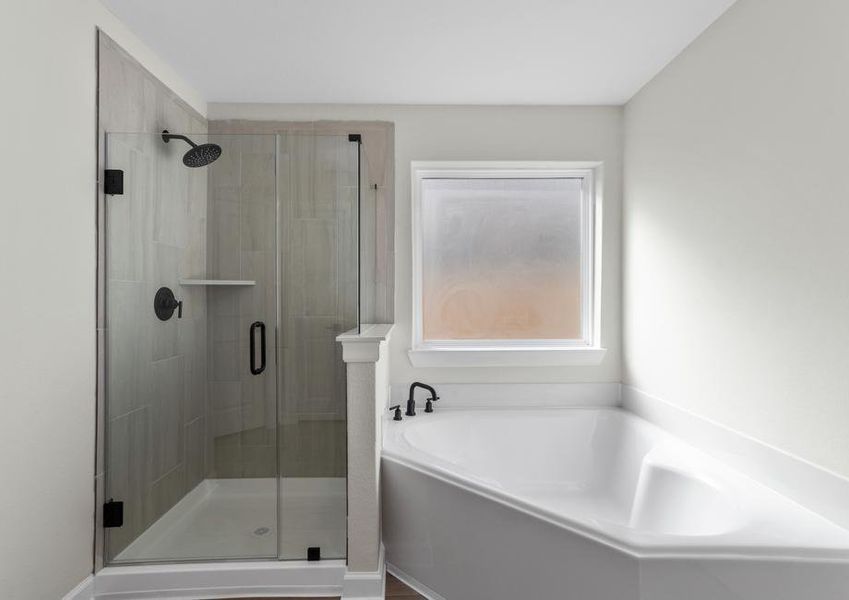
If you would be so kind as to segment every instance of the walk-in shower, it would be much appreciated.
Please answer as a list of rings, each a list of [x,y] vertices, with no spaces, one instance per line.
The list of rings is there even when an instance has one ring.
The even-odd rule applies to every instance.
[[[346,550],[346,376],[335,336],[358,325],[360,148],[357,136],[302,134],[272,135],[182,135],[165,131],[159,134],[108,133],[105,148],[105,168],[122,174],[121,194],[106,191],[104,280],[105,338],[103,358],[104,534],[104,557],[107,564],[266,558],[270,559],[345,558]],[[192,147],[181,157],[182,149],[171,141],[183,140]]]

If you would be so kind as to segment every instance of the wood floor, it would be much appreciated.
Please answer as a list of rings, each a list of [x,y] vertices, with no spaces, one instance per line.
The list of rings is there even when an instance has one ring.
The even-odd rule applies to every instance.
[[[405,585],[392,575],[387,572],[386,579],[386,599],[421,600],[426,600],[425,597],[419,594]],[[340,600],[337,598],[328,598],[322,599],[321,598],[288,598],[283,600]],[[279,598],[234,598],[230,600],[282,600]]]
[[[425,597],[419,594],[407,586],[392,575],[387,572],[386,579],[386,599],[397,598],[420,600],[426,600]]]

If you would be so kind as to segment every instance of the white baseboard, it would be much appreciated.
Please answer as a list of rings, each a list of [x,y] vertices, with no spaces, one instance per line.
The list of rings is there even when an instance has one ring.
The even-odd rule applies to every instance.
[[[415,591],[429,600],[447,600],[437,593],[396,567],[387,563],[386,568],[387,572],[391,574],[407,586]]]
[[[730,466],[765,484],[785,496],[811,509],[841,526],[849,528],[849,480],[837,474],[756,439],[674,405],[667,401],[653,396],[631,386],[622,385],[622,408],[666,430],[707,453],[715,456]]]
[[[343,588],[341,600],[383,600],[385,596],[385,575],[386,571],[385,558],[385,551],[382,543],[379,555],[379,570],[372,572],[355,572],[347,571],[344,577],[343,584]]]
[[[94,579],[93,575],[89,575],[62,598],[62,600],[92,600],[94,592]]]

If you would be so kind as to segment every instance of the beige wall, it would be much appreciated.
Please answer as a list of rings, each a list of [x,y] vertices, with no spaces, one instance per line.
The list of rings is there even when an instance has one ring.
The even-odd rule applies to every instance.
[[[29,0],[3,3],[0,12],[0,70],[3,80],[2,108],[6,118],[0,154],[4,190],[0,199],[0,315],[0,402],[4,412],[0,424],[0,474],[4,490],[0,498],[0,597],[12,599],[58,598],[79,582],[92,570],[95,411],[95,27],[99,25],[169,85],[204,113],[206,107],[199,97],[94,0]]]
[[[209,119],[241,119],[277,121],[340,120],[378,120],[395,122],[395,294],[396,326],[390,345],[393,384],[404,385],[416,379],[435,382],[518,381],[620,381],[620,361],[619,246],[621,179],[621,135],[622,109],[613,107],[476,107],[335,105],[210,104]],[[609,350],[603,364],[598,367],[523,368],[501,369],[415,369],[406,357],[411,335],[411,220],[410,163],[414,160],[604,160],[605,215],[602,320],[602,342]]]
[[[637,388],[833,470],[849,476],[849,214],[849,110],[849,35],[849,5],[843,0],[741,0],[626,106],[626,125],[624,237],[624,380]]]

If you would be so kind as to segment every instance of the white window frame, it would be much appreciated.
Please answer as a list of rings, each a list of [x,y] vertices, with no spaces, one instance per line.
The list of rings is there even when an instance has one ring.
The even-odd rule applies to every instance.
[[[413,282],[412,347],[408,353],[413,366],[431,367],[446,366],[526,366],[599,365],[606,351],[600,345],[601,204],[601,162],[550,162],[412,161],[411,166],[412,194],[412,240]],[[422,185],[425,179],[499,179],[569,178],[582,180],[581,268],[582,292],[581,304],[582,338],[575,340],[424,340],[422,305],[423,252]]]

